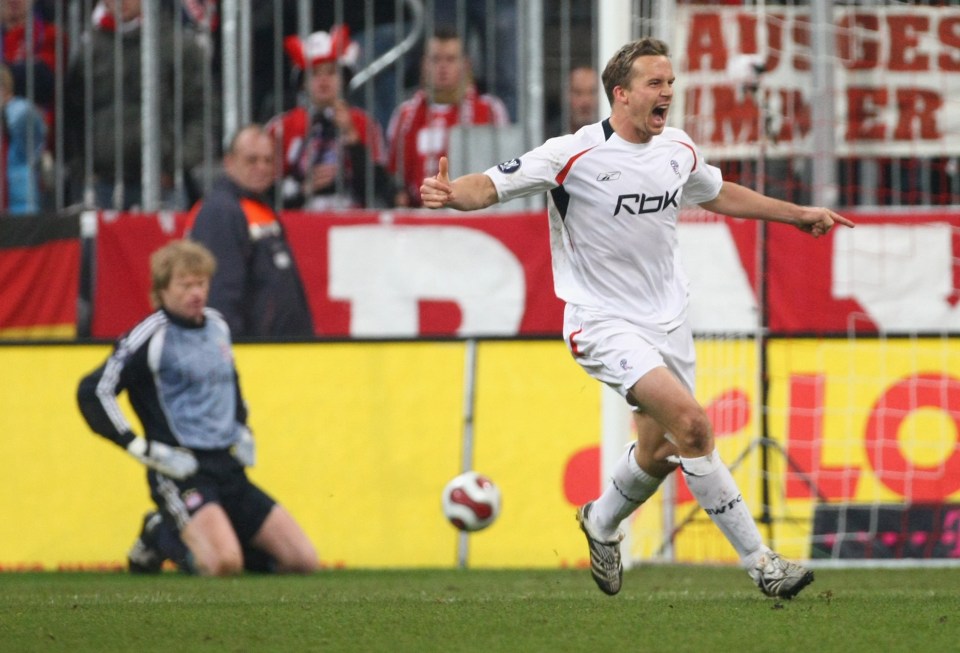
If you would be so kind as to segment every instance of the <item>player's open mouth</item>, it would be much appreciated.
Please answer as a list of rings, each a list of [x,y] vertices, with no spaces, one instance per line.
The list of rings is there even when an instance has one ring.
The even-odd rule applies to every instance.
[[[661,105],[656,107],[652,111],[652,117],[655,123],[661,125],[665,123],[667,113],[669,109],[669,105]]]

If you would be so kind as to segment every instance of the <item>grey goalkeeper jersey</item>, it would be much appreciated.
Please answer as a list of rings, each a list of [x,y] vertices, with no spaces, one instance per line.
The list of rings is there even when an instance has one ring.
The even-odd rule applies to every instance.
[[[197,450],[227,449],[236,442],[247,416],[234,363],[229,328],[218,311],[207,308],[202,326],[186,322],[162,310],[153,313],[121,338],[107,361],[81,381],[77,396],[81,411],[92,430],[125,447],[132,439],[134,431],[120,407],[117,397],[124,389],[148,439]]]

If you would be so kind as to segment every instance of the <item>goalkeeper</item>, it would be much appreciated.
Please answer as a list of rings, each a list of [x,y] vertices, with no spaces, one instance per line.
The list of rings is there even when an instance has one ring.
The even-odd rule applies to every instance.
[[[187,241],[173,241],[151,255],[151,298],[157,310],[120,338],[106,362],[81,380],[78,391],[79,407],[90,428],[123,448],[147,468],[147,482],[159,512],[146,517],[142,532],[129,557],[132,571],[159,571],[163,559],[172,559],[186,569],[202,575],[223,576],[242,572],[247,558],[271,561],[270,571],[308,574],[319,567],[314,545],[287,511],[246,477],[245,467],[254,464],[253,438],[246,424],[247,413],[234,363],[229,328],[221,315],[206,305],[210,281],[216,265],[213,255],[201,245]],[[116,397],[124,390],[143,428],[145,437],[137,437],[121,410]]]

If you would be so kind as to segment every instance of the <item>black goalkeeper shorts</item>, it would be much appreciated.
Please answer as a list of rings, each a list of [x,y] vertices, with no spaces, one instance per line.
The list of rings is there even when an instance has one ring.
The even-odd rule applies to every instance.
[[[226,512],[241,543],[246,545],[261,528],[276,501],[248,479],[243,467],[227,450],[209,451],[192,450],[199,463],[198,473],[183,480],[174,479],[152,470],[148,470],[148,482],[152,498],[167,521],[179,530],[184,528],[193,514],[209,502],[219,504]]]

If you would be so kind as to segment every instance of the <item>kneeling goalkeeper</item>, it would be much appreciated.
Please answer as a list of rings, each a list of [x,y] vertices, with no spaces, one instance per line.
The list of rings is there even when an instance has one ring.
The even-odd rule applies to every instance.
[[[173,241],[151,255],[151,298],[157,310],[120,338],[106,362],[81,380],[77,397],[83,417],[94,431],[117,444],[147,467],[147,482],[159,512],[146,517],[142,534],[129,555],[131,570],[157,571],[166,557],[201,575],[223,576],[242,572],[246,557],[270,560],[270,571],[310,574],[319,567],[315,547],[288,511],[248,479],[244,467],[253,464],[253,438],[246,424],[247,413],[235,367],[229,328],[220,314],[206,305],[210,281],[216,265],[213,255],[201,245],[187,241]],[[117,396],[125,389],[146,437],[137,437],[118,405]]]

